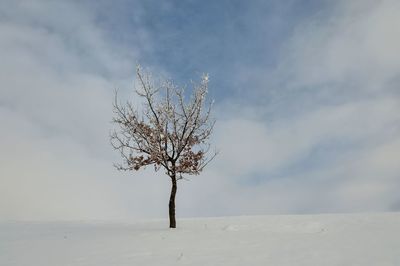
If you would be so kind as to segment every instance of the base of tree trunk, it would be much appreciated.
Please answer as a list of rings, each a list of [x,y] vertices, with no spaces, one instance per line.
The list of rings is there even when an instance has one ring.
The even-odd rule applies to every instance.
[[[169,220],[170,224],[169,227],[172,228],[176,228],[175,208],[175,197],[177,189],[177,184],[176,177],[174,176],[171,177],[172,182],[171,195],[170,194],[169,207]]]

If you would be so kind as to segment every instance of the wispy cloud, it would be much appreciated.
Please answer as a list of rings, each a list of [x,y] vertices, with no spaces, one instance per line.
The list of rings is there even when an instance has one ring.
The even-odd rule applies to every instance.
[[[32,219],[53,219],[98,218],[111,216],[116,212],[123,213],[124,209],[118,200],[118,194],[109,161],[113,157],[108,153],[107,138],[110,118],[112,90],[119,84],[126,86],[131,79],[131,62],[116,44],[107,40],[95,22],[93,14],[72,3],[57,1],[47,3],[35,1],[7,1],[1,5],[2,18],[0,27],[1,35],[0,40],[1,66],[0,115],[2,123],[1,138],[1,200],[0,217],[5,218]]]
[[[344,1],[333,7],[329,16],[322,12],[298,24],[282,50],[278,66],[272,72],[269,68],[257,67],[255,74],[243,69],[243,76],[250,80],[254,90],[247,90],[254,100],[246,102],[235,100],[242,105],[233,106],[231,102],[225,111],[230,113],[230,117],[220,124],[217,141],[227,153],[219,163],[225,174],[237,182],[238,189],[229,197],[241,202],[252,201],[251,208],[243,207],[243,212],[293,212],[395,210],[399,200],[392,189],[399,184],[398,166],[393,163],[400,152],[397,147],[400,129],[398,77],[400,68],[395,48],[400,40],[397,33],[400,20],[394,15],[400,8],[397,2],[391,1],[380,2]],[[249,189],[251,195],[240,193],[244,183],[253,184],[253,188]],[[243,104],[255,104],[254,112],[248,111],[252,107],[243,107]],[[243,109],[250,114],[241,119]]]

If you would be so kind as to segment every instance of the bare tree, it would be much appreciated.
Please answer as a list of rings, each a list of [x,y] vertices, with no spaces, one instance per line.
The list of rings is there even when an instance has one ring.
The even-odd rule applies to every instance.
[[[193,92],[190,98],[186,101],[183,88],[179,88],[170,80],[156,83],[150,74],[137,67],[137,75],[138,85],[135,89],[136,93],[144,101],[140,112],[130,101],[122,105],[118,101],[116,92],[115,97],[113,122],[117,125],[117,129],[110,136],[112,146],[121,153],[122,163],[115,165],[118,170],[138,170],[148,165],[154,165],[156,171],[163,167],[172,181],[172,185],[169,203],[169,214],[170,228],[176,228],[175,209],[175,197],[177,190],[177,181],[184,178],[184,175],[198,175],[211,160],[216,156],[216,152],[209,153],[210,148],[209,139],[215,123],[210,116],[212,103],[207,104],[206,99],[208,84],[208,75],[203,75],[199,84],[193,83]]]

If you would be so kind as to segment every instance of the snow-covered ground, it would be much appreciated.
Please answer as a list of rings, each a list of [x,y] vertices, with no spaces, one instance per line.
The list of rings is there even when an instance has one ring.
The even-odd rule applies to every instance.
[[[349,214],[270,216],[178,219],[178,229],[173,230],[166,228],[167,224],[165,220],[131,223],[62,223],[58,222],[47,223],[7,222],[0,223],[0,266],[42,266],[83,265],[104,266],[185,265],[269,265],[273,266],[286,265],[322,265],[358,265],[362,266],[371,265],[375,266],[400,265],[400,213],[382,213],[380,214]]]

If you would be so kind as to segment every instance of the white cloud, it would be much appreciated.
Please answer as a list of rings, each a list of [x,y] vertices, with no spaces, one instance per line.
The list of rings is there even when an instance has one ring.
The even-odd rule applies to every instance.
[[[113,89],[118,85],[128,86],[132,68],[125,51],[114,52],[118,46],[108,41],[97,26],[91,13],[72,3],[58,2],[12,1],[1,6],[2,18],[0,25],[0,50],[2,61],[0,68],[0,115],[2,123],[1,138],[1,197],[0,219],[52,219],[117,218],[133,216],[130,208],[135,208],[135,203],[128,207],[119,194],[124,185],[118,183],[118,174],[113,171],[111,164],[114,158],[108,145],[108,136],[112,96]],[[106,76],[113,76],[113,81]]]
[[[292,86],[300,88],[304,86],[322,86],[328,84],[352,85],[353,82],[357,83],[357,87],[347,88],[365,90],[371,89],[383,90],[382,86],[386,82],[398,76],[400,65],[400,56],[396,49],[400,44],[400,21],[397,15],[400,10],[400,3],[396,1],[340,1],[335,10],[334,15],[326,17],[317,17],[297,27],[294,35],[286,50],[281,71],[288,72],[292,79]]]

